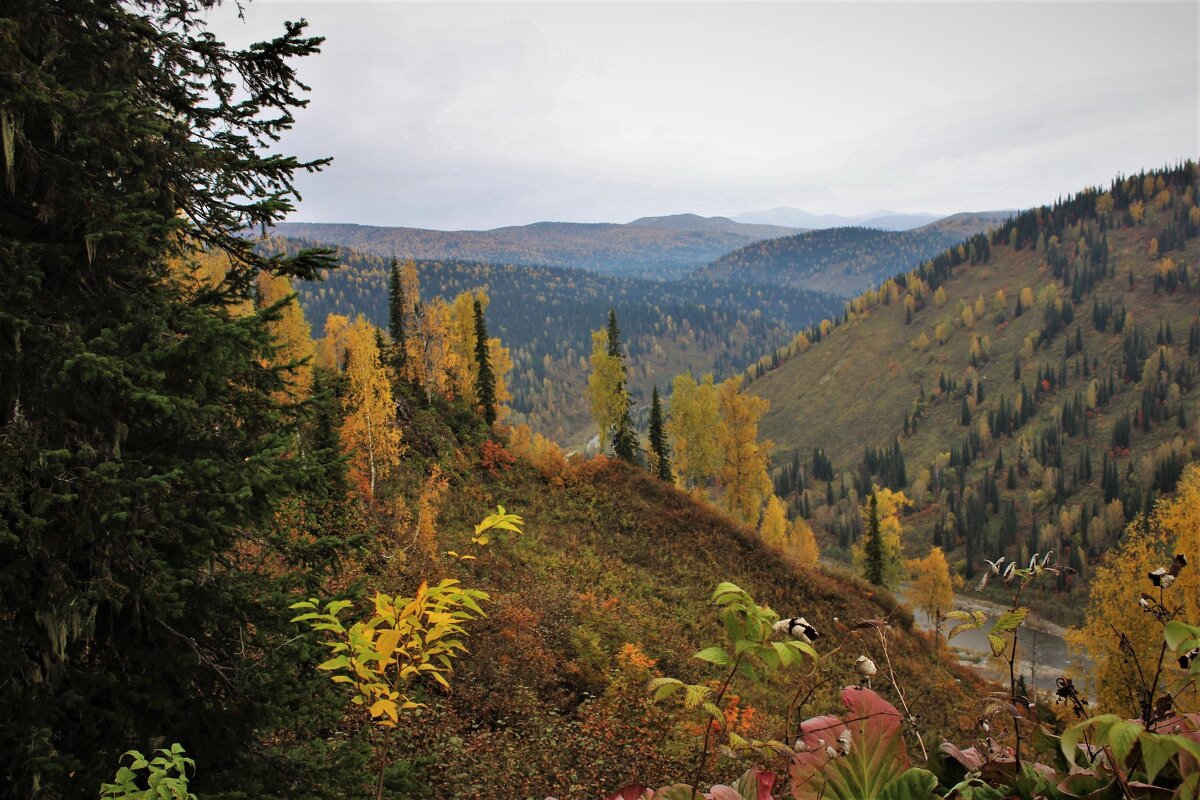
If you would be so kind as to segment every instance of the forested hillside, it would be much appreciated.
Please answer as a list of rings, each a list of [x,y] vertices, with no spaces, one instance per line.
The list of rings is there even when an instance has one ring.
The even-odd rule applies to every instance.
[[[525,264],[587,269],[600,272],[658,279],[678,277],[730,250],[754,241],[793,234],[796,229],[771,225],[742,224],[722,217],[706,218],[691,214],[641,218],[628,224],[545,222],[480,231],[447,231],[325,223],[279,223],[273,228],[276,235],[329,243],[388,258],[443,261],[454,260],[508,264]]]
[[[1194,458],[1200,409],[1195,376],[1200,364],[1200,230],[1195,164],[1115,180],[1106,191],[1088,190],[1054,206],[1034,209],[853,299],[840,319],[825,323],[752,369],[750,391],[772,401],[762,429],[775,442],[778,489],[836,545],[848,549],[862,528],[857,503],[872,483],[906,491],[915,504],[906,521],[912,553],[921,553],[932,543],[947,549],[959,570],[969,577],[1001,553],[1018,560],[1051,550],[1086,582],[1090,568],[1121,536],[1127,522],[1174,486],[1184,464]]]
[[[727,254],[695,272],[695,277],[825,291],[848,297],[884,279],[924,261],[969,237],[998,223],[1008,215],[999,212],[984,214],[960,214],[912,230],[892,231],[863,227],[843,227],[818,230],[750,244]]]
[[[580,445],[593,435],[586,403],[587,358],[590,351],[590,331],[601,324],[612,307],[621,319],[631,363],[630,385],[643,418],[655,383],[665,390],[674,375],[690,370],[700,374],[711,371],[722,377],[736,373],[761,353],[788,342],[793,332],[837,311],[841,301],[816,291],[771,289],[721,281],[677,281],[668,283],[558,268],[427,261],[417,264],[422,297],[451,299],[462,291],[483,288],[489,294],[488,323],[512,351],[513,369],[508,381],[515,422],[529,422],[535,430],[567,445]],[[338,248],[336,259],[342,268],[325,273],[323,280],[300,284],[301,302],[311,323],[319,329],[329,312],[351,316],[362,313],[379,325],[387,320],[388,259],[344,248]],[[267,252],[294,251],[303,243],[272,239],[262,245]]]

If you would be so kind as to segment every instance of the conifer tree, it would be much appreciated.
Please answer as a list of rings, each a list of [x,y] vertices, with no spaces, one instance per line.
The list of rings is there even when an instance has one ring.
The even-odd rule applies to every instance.
[[[484,418],[489,427],[495,423],[497,417],[496,400],[496,382],[490,362],[489,342],[481,300],[477,296],[473,303],[475,323],[475,350],[476,370],[475,393],[478,404],[482,406]]]
[[[653,461],[652,467],[659,478],[665,481],[672,481],[672,474],[660,397],[658,389],[654,385],[652,393],[652,401],[649,422],[649,443]]]
[[[612,437],[614,454],[623,460],[630,462],[636,461],[638,451],[637,436],[630,413],[631,401],[626,384],[623,354],[620,342],[620,333],[614,310],[610,308],[607,331],[608,335],[608,355],[618,360],[620,364],[620,380],[617,392],[624,400],[620,403],[621,411],[614,423]]]
[[[318,52],[320,41],[295,22],[267,46],[228,48],[206,30],[208,2],[81,3],[18,0],[0,11],[0,124],[6,187],[0,193],[0,645],[0,779],[8,797],[93,797],[123,751],[163,736],[179,736],[203,768],[195,787],[202,794],[234,790],[249,797],[294,796],[308,792],[315,775],[286,748],[315,736],[303,726],[339,706],[307,664],[317,664],[317,647],[295,640],[281,608],[337,547],[295,536],[279,524],[280,504],[320,477],[317,463],[293,452],[303,412],[288,396],[289,369],[278,363],[270,326],[276,313],[253,307],[258,274],[313,280],[334,263],[323,253],[263,257],[245,232],[270,226],[291,211],[295,173],[324,165],[266,151],[291,127],[305,88],[294,73],[293,59]],[[228,267],[212,282],[187,281],[171,264],[190,267],[217,255]],[[253,543],[256,558],[238,556]]]
[[[865,549],[865,579],[875,585],[884,585],[884,550],[879,518],[877,493],[872,492],[868,502],[868,513]]]
[[[392,342],[389,362],[397,380],[403,380],[407,374],[407,334],[409,326],[405,299],[403,274],[398,259],[392,258],[390,266],[389,302],[389,331]]]
[[[615,455],[624,460],[632,462],[636,460],[638,451],[637,437],[630,413],[630,399],[626,386],[625,370],[619,337],[620,333],[614,311],[610,309],[607,327],[593,332],[593,351],[590,359],[591,371],[588,382],[589,399],[593,418],[598,427],[601,447],[611,443]]]

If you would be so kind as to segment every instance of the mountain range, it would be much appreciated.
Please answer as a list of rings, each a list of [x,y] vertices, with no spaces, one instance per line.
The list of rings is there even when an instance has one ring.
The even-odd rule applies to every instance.
[[[796,228],[741,223],[725,218],[682,214],[670,216],[640,218],[627,224],[605,223],[544,222],[486,230],[445,231],[402,227],[385,227],[332,223],[279,223],[273,232],[286,237],[339,244],[378,256],[420,260],[455,260],[577,268],[606,273],[665,279],[682,276],[691,270],[750,242],[796,234]]]
[[[876,211],[857,215],[815,214],[791,207],[778,207],[769,209],[736,214],[732,219],[740,223],[772,225],[805,229],[816,229],[840,227],[868,227],[894,231],[901,231],[919,227],[939,220],[946,215],[926,213],[910,213],[887,211]]]
[[[818,290],[850,297],[866,287],[935,256],[950,246],[1001,223],[1010,216],[1012,212],[982,212],[957,214],[910,230],[892,231],[862,226],[825,228],[752,243],[724,255],[694,273],[693,277]]]

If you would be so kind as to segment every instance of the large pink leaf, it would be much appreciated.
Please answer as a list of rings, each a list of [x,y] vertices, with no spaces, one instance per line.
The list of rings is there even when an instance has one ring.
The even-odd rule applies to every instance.
[[[872,690],[851,685],[843,690],[842,701],[847,710],[844,720],[829,716],[813,718],[802,723],[801,750],[793,757],[790,770],[793,786],[792,793],[795,800],[871,800],[879,795],[885,786],[908,769],[909,761],[902,735],[903,718],[893,706]],[[849,752],[845,753],[845,741],[841,736],[849,731]]]
[[[631,784],[609,795],[605,800],[640,800],[653,797],[653,791],[642,785],[638,784]]]

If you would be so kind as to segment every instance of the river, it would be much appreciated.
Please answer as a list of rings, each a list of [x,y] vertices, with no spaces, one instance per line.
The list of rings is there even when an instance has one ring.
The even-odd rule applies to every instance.
[[[1024,676],[1028,684],[1043,691],[1054,691],[1058,677],[1064,675],[1075,678],[1077,684],[1082,683],[1078,678],[1080,667],[1088,664],[1071,653],[1064,638],[1065,629],[1031,614],[1019,631],[1018,674]],[[985,633],[997,617],[1004,613],[1005,607],[980,599],[955,596],[955,608],[963,610],[981,610],[989,616],[982,630],[968,630],[955,637],[949,644],[959,657],[960,662],[975,669],[989,679],[1008,681],[1008,662],[993,657]],[[933,630],[933,623],[923,611],[912,609],[917,625],[924,630]],[[942,624],[943,637],[957,622],[952,620]],[[897,598],[908,605],[903,589],[895,593]]]

